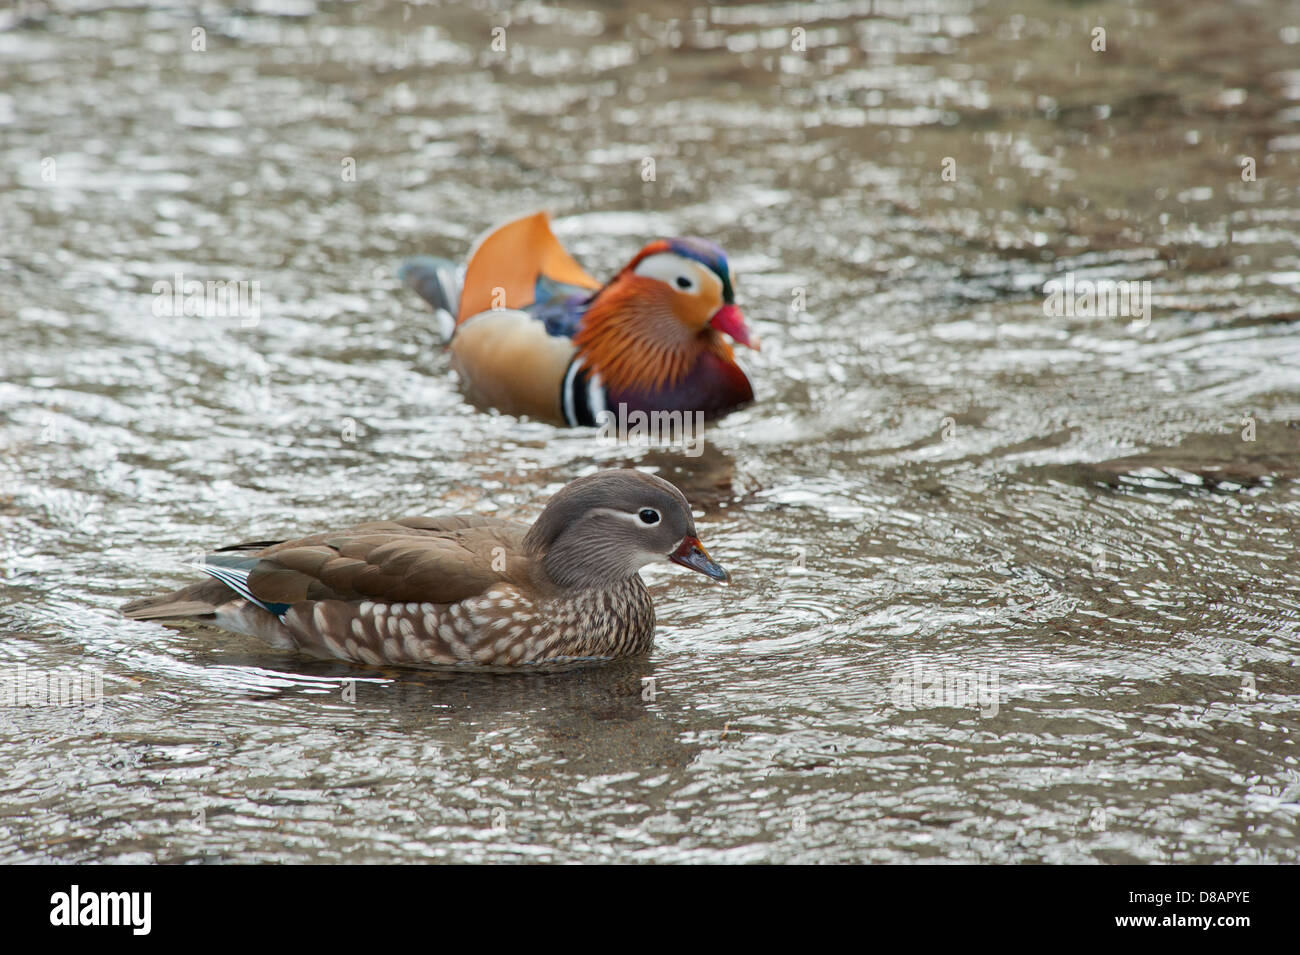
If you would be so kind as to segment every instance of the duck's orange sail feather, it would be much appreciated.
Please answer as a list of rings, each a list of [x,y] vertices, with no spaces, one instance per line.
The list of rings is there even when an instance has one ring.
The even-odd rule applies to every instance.
[[[471,255],[466,270],[457,319],[457,325],[474,315],[496,308],[521,308],[534,302],[536,280],[541,275],[557,282],[595,290],[601,286],[566,251],[552,232],[546,213],[538,213],[502,225],[482,238]]]

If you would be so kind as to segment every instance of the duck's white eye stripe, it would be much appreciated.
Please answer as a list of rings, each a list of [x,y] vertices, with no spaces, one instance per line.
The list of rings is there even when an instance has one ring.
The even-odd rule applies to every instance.
[[[611,508],[595,508],[592,513],[599,513],[613,516],[623,520],[631,522],[639,526],[654,525],[658,524],[662,517],[658,510],[651,508],[643,508],[635,514]],[[654,515],[650,521],[645,520],[645,515]]]
[[[720,296],[722,284],[718,277],[696,261],[672,252],[664,252],[649,256],[636,266],[634,273],[639,276],[656,279],[665,283],[675,290],[691,293],[699,292],[703,288],[714,287]]]

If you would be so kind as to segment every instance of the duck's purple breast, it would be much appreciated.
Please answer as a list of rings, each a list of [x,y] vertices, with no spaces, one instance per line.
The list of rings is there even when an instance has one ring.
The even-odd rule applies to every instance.
[[[751,382],[739,366],[711,352],[703,352],[693,368],[684,377],[668,388],[653,391],[640,389],[608,390],[606,397],[607,408],[617,413],[621,404],[629,411],[703,411],[706,418],[716,418],[752,402],[754,397]]]

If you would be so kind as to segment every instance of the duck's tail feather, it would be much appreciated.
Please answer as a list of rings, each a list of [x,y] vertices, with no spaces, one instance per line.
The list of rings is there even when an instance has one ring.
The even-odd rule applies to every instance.
[[[215,615],[219,604],[231,598],[231,589],[215,580],[206,580],[166,594],[135,600],[124,605],[121,610],[124,616],[138,620],[160,620],[201,618]]]
[[[430,256],[418,256],[406,260],[398,270],[398,279],[410,287],[434,308],[444,342],[449,342],[454,331],[459,308],[461,287],[460,272],[456,264],[446,259]]]

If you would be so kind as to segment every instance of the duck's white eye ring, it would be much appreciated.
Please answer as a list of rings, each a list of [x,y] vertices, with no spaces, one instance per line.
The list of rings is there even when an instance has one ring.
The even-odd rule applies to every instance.
[[[653,525],[658,523],[661,518],[659,512],[652,508],[643,508],[638,515],[641,522],[647,525]]]

